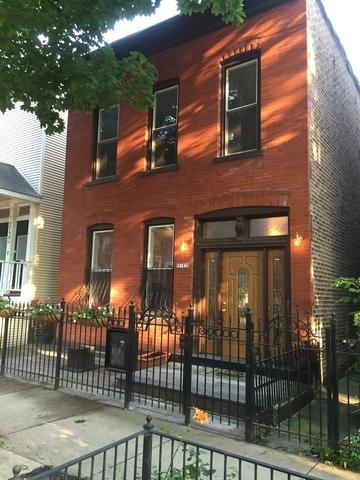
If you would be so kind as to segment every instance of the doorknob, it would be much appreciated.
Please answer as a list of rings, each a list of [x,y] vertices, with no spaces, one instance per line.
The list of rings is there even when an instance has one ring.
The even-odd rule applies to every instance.
[[[227,311],[226,304],[227,306],[227,302],[223,301],[221,304],[222,306],[221,310],[222,312],[226,312]]]

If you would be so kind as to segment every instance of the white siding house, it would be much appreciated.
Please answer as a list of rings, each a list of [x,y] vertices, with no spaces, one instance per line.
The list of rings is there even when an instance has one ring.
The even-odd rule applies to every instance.
[[[34,298],[56,300],[57,296],[60,251],[66,142],[66,130],[61,134],[48,137],[34,116],[17,108],[4,114],[0,114],[0,296],[9,296],[20,301],[27,301]]]

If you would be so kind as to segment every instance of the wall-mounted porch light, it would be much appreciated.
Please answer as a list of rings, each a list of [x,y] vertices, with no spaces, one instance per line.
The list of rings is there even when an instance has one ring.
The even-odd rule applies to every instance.
[[[189,250],[189,246],[187,241],[183,240],[180,245],[180,251],[183,252],[187,252]]]
[[[44,229],[45,222],[43,217],[41,216],[37,216],[35,220],[35,224],[37,228],[42,230],[43,229]]]
[[[297,231],[293,242],[295,247],[299,247],[301,244],[303,240],[303,238]]]

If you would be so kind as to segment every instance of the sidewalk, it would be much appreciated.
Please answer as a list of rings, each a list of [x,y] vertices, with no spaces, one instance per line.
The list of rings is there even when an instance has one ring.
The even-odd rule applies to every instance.
[[[12,475],[12,467],[16,464],[25,465],[28,471],[40,465],[57,465],[89,452],[142,429],[146,412],[137,410],[126,410],[101,403],[95,400],[60,392],[56,392],[51,389],[3,377],[0,380],[0,480],[8,480]],[[292,469],[304,473],[309,473],[322,479],[337,480],[354,480],[359,478],[358,474],[326,466],[311,458],[292,455],[279,451],[229,438],[218,433],[196,428],[190,428],[160,419],[154,418],[153,422],[157,429],[165,427],[172,432],[184,435],[184,437],[249,457]]]

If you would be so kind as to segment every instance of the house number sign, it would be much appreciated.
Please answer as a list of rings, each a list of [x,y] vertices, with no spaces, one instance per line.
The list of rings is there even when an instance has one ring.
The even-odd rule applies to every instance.
[[[177,269],[185,269],[189,268],[189,264],[187,263],[177,263],[176,266]]]

